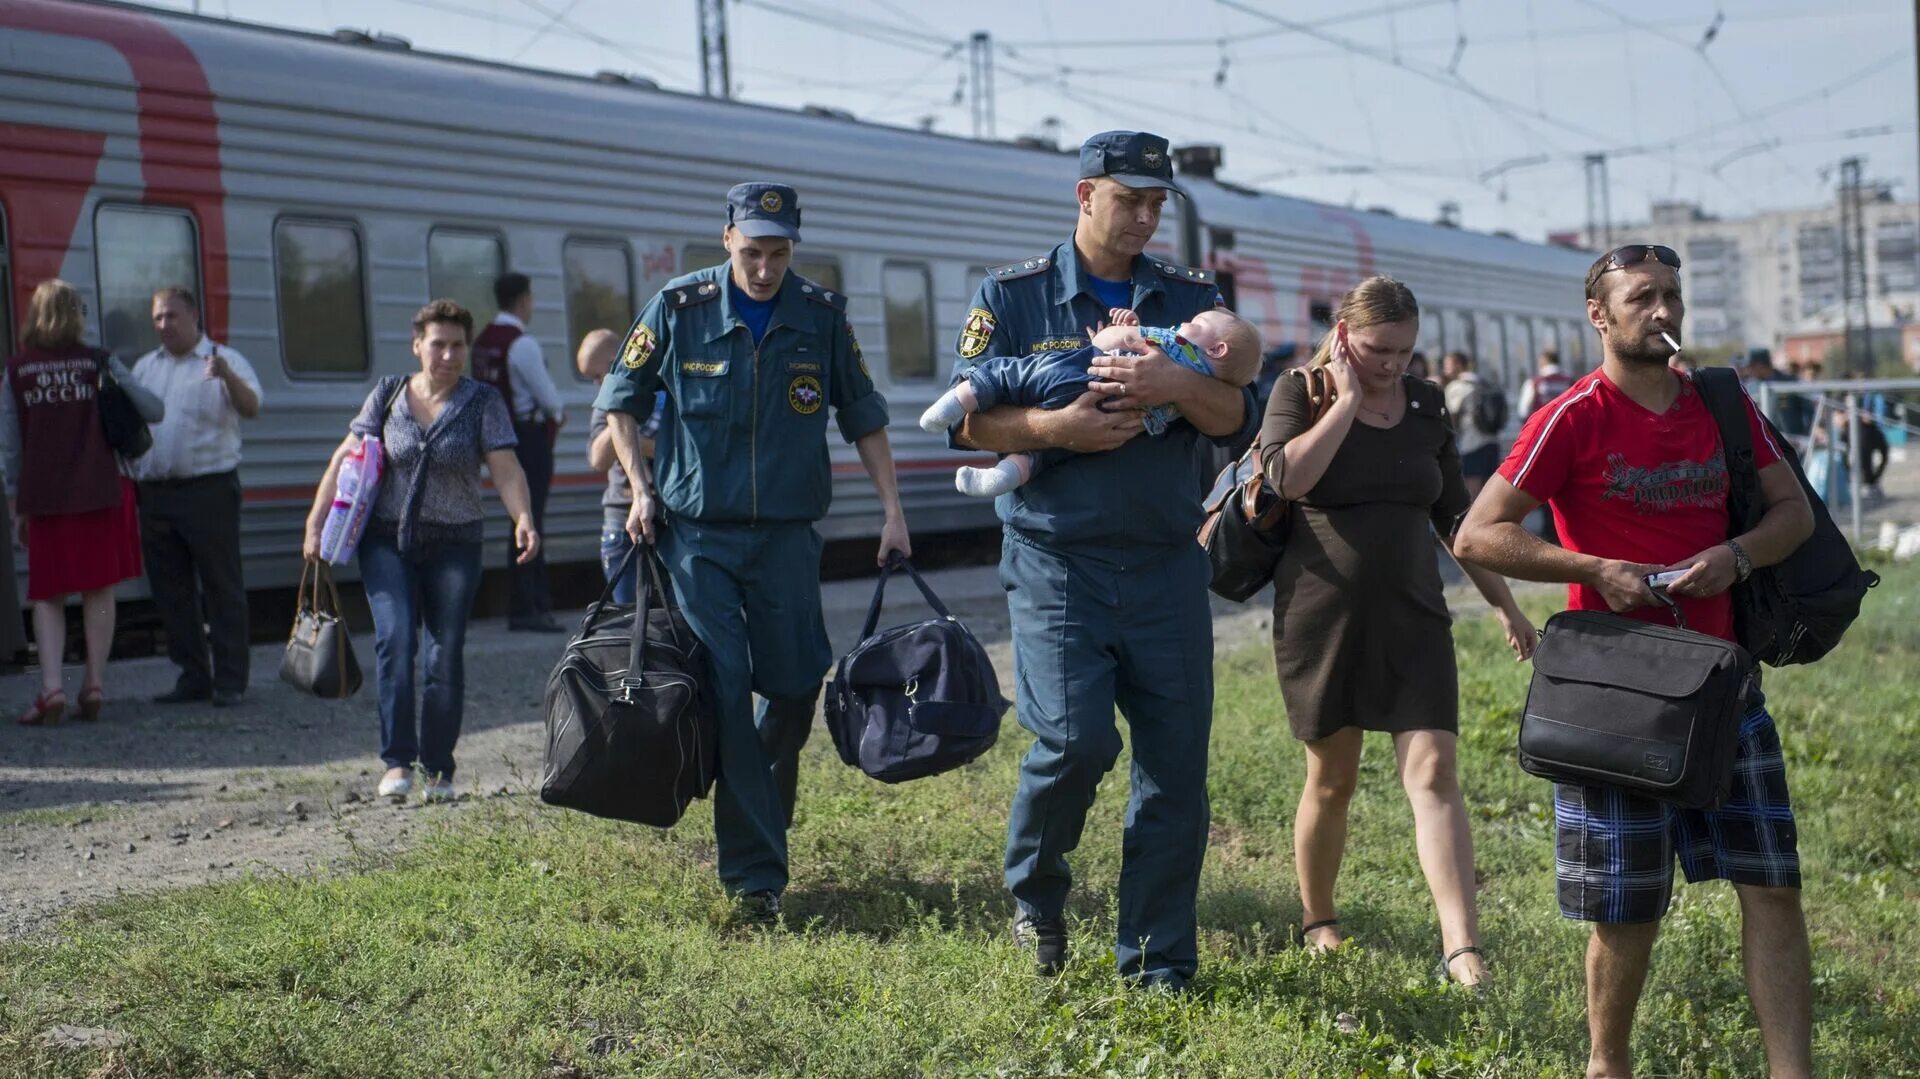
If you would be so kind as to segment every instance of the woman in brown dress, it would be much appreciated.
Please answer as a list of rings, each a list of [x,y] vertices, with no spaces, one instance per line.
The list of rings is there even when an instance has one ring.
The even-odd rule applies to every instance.
[[[1450,622],[1433,546],[1436,532],[1447,545],[1469,502],[1442,393],[1406,372],[1418,332],[1418,307],[1409,289],[1392,278],[1375,276],[1349,292],[1310,366],[1323,368],[1333,400],[1312,402],[1305,377],[1285,377],[1270,397],[1261,435],[1263,470],[1270,484],[1293,502],[1291,534],[1275,575],[1275,665],[1293,734],[1307,744],[1307,776],[1295,824],[1295,852],[1303,904],[1302,941],[1319,951],[1341,943],[1333,891],[1347,836],[1347,817],[1366,729],[1392,733],[1399,772],[1414,812],[1418,855],[1438,910],[1446,975],[1471,986],[1485,978],[1475,910],[1473,857],[1464,803],[1456,775],[1457,677]],[[1529,657],[1537,636],[1500,576],[1467,566],[1466,571],[1495,610],[1517,657]]]

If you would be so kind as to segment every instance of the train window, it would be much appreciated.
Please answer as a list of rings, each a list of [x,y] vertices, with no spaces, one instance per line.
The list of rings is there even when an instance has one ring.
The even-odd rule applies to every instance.
[[[4,208],[0,208],[0,353],[9,354],[14,350],[17,344],[13,336],[11,313],[12,293],[10,270],[10,259],[8,253],[6,223]]]
[[[790,265],[792,272],[836,292],[844,292],[841,269],[837,261],[814,252],[811,257],[796,257]],[[683,251],[683,273],[713,267],[729,260],[729,255],[723,246],[707,244],[688,244]]]
[[[935,373],[932,320],[931,283],[927,267],[921,263],[889,262],[883,266],[882,283],[885,331],[889,373],[893,382],[932,379]]]
[[[1520,316],[1510,315],[1505,318],[1506,342],[1505,385],[1514,386],[1531,374],[1534,354],[1534,341],[1533,328],[1529,320]]]
[[[1474,369],[1481,378],[1493,382],[1504,384],[1503,359],[1506,349],[1501,321],[1498,316],[1486,313],[1474,313],[1470,316],[1473,322],[1475,348],[1468,353],[1474,361]]]
[[[275,264],[281,348],[285,368],[291,376],[360,376],[370,369],[363,249],[358,231],[351,223],[283,220],[275,224]]]
[[[467,308],[473,315],[477,330],[491,319],[497,308],[492,292],[495,279],[505,272],[506,260],[503,241],[497,234],[447,229],[434,229],[429,236],[428,292],[431,299],[451,299]]]
[[[1419,320],[1415,350],[1423,355],[1427,359],[1430,371],[1436,366],[1444,350],[1443,321],[1444,312],[1435,309]]]
[[[194,221],[188,212],[151,207],[102,205],[95,217],[96,279],[100,296],[100,338],[102,346],[129,361],[159,346],[158,336],[152,325],[152,295],[162,287],[182,286],[200,295],[199,263]]]
[[[615,241],[568,239],[563,245],[563,261],[569,348],[566,355],[570,366],[583,338],[596,328],[623,335],[631,325],[635,314],[634,287],[630,254],[626,244]]]
[[[1557,356],[1565,360],[1559,324],[1549,319],[1541,318],[1535,320],[1535,342],[1537,351],[1553,350]],[[1533,358],[1537,360],[1537,355]]]

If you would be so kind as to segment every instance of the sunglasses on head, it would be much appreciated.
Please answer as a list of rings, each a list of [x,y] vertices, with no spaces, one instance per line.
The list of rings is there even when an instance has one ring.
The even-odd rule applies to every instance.
[[[1601,273],[1622,269],[1641,263],[1650,258],[1677,270],[1682,266],[1680,256],[1671,248],[1660,245],[1630,245],[1621,247],[1608,254],[1606,267]]]

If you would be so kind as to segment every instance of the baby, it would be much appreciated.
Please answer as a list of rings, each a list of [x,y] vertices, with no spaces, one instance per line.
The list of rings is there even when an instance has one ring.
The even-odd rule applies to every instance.
[[[1057,410],[1079,397],[1093,380],[1088,368],[1109,353],[1139,353],[1144,342],[1158,346],[1176,363],[1238,387],[1252,382],[1260,364],[1261,342],[1254,327],[1225,308],[1209,309],[1175,328],[1140,327],[1135,312],[1121,307],[1110,310],[1111,325],[1090,334],[1090,346],[1066,351],[1050,351],[1022,357],[988,357],[974,363],[964,379],[944,394],[920,418],[922,429],[941,434],[970,414],[1006,404]],[[1036,453],[1014,453],[989,468],[962,467],[956,471],[955,484],[963,494],[995,497],[1027,483],[1042,465]],[[1143,409],[1145,433],[1158,438],[1180,414],[1171,404]]]

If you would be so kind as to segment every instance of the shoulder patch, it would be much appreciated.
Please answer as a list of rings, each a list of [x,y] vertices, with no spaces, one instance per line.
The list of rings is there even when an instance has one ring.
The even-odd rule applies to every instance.
[[[1215,283],[1215,275],[1212,271],[1187,267],[1154,259],[1149,259],[1150,263],[1157,272],[1166,277],[1198,284],[1211,285]]]
[[[1038,256],[1029,259],[992,268],[987,273],[991,279],[1002,282],[1015,280],[1031,276],[1049,269],[1052,264],[1050,256]]]
[[[844,294],[830,289],[804,278],[800,278],[800,290],[806,298],[840,312],[845,312],[847,304],[847,298]]]
[[[715,282],[708,280],[695,284],[691,283],[681,286],[669,287],[664,292],[668,306],[676,311],[718,298],[721,289]]]

